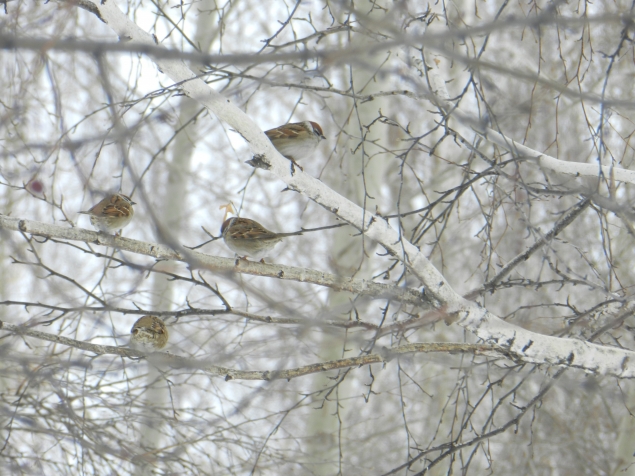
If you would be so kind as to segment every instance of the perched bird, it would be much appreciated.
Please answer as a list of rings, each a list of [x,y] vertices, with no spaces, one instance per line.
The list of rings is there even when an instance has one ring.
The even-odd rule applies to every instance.
[[[128,196],[118,193],[108,196],[87,211],[81,211],[77,213],[88,214],[92,225],[97,229],[102,232],[108,233],[120,230],[131,222],[134,214],[133,206],[135,203]]]
[[[229,214],[235,214],[236,212],[231,202],[220,206],[219,209],[225,209],[221,231],[221,235],[228,247],[242,258],[251,257],[255,259],[259,259],[265,257],[285,236],[300,235],[304,232],[279,233],[271,232],[255,221],[247,218],[234,217],[228,218]],[[264,258],[260,260],[264,263]]]
[[[237,217],[233,217],[225,219],[221,228],[221,234],[227,246],[242,258],[248,257],[264,262],[264,258],[285,236],[301,235],[303,232],[279,233],[271,232],[255,221],[250,219]]]
[[[326,139],[319,124],[312,121],[304,121],[296,123],[289,123],[264,132],[277,150],[294,164],[301,168],[296,161],[304,158],[310,155],[317,147],[321,139]]]
[[[169,336],[167,328],[163,321],[156,316],[146,315],[137,320],[131,329],[131,333],[130,346],[138,350],[151,351],[159,350],[164,347],[167,343]]]

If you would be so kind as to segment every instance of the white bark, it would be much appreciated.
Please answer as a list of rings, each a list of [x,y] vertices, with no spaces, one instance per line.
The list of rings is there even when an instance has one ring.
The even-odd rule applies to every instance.
[[[178,83],[185,94],[198,101],[242,135],[255,153],[264,155],[271,165],[269,171],[286,183],[289,189],[302,193],[338,217],[364,232],[367,237],[377,241],[394,257],[401,259],[414,275],[425,285],[426,293],[446,314],[459,316],[457,322],[485,341],[506,347],[523,361],[538,364],[563,365],[577,367],[589,372],[626,377],[635,376],[635,368],[629,364],[633,353],[579,341],[550,337],[527,331],[503,321],[476,303],[464,300],[416,247],[401,238],[386,220],[367,211],[336,193],[320,181],[300,171],[292,175],[287,160],[280,156],[253,121],[226,98],[215,92],[194,74],[182,61],[175,60],[155,59],[156,63],[162,72]],[[83,1],[82,6],[87,6],[115,31],[121,40],[150,45],[154,44],[151,36],[128,19],[112,0],[102,4]],[[574,174],[585,173],[595,177],[597,169],[592,166],[582,164],[568,165],[541,158],[541,163],[569,171]],[[634,180],[635,174],[624,171],[614,175],[621,180]]]
[[[572,178],[590,178],[597,179],[600,175],[600,171],[605,178],[611,177],[618,182],[635,184],[635,171],[611,166],[602,166],[584,163],[563,161],[538,151],[519,143],[499,132],[484,125],[479,119],[454,106],[449,100],[450,96],[446,88],[444,79],[436,68],[430,68],[429,75],[433,89],[433,93],[438,104],[449,116],[451,127],[460,132],[462,137],[471,140],[476,133],[492,143],[512,153],[517,157],[527,158],[543,169]]]
[[[315,284],[346,292],[382,299],[388,298],[414,305],[425,305],[426,301],[418,290],[392,286],[361,279],[345,278],[335,275],[310,269],[218,257],[184,249],[176,251],[163,244],[144,242],[124,237],[118,237],[81,228],[72,228],[0,215],[0,228],[44,237],[86,242],[92,244],[110,247],[163,260],[172,260],[186,262],[191,270],[200,269],[228,273],[241,273]]]

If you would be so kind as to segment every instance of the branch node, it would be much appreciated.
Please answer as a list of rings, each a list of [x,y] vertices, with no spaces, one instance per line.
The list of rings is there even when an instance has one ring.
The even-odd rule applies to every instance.
[[[271,168],[271,164],[266,160],[266,156],[261,154],[255,154],[252,159],[244,162],[249,165],[250,165],[255,168],[260,168],[265,170],[269,170]]]

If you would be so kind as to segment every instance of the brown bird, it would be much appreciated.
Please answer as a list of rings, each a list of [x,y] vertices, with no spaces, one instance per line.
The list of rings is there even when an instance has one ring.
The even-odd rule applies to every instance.
[[[254,259],[260,259],[267,255],[284,237],[297,235],[301,235],[303,232],[277,233],[268,230],[257,222],[250,219],[237,217],[233,217],[225,220],[222,225],[221,230],[221,234],[227,246],[242,258],[248,256]]]
[[[264,132],[277,150],[294,164],[301,168],[296,161],[311,155],[311,154],[317,147],[321,139],[325,139],[322,129],[316,122],[310,121],[305,121],[296,123],[289,123]]]
[[[134,214],[133,206],[135,203],[128,196],[118,193],[108,196],[88,210],[77,212],[81,214],[88,214],[92,225],[97,229],[102,232],[108,233],[120,230],[130,223]]]
[[[168,343],[169,334],[166,326],[162,320],[156,316],[146,315],[137,320],[131,329],[131,333],[130,346],[138,350],[147,351],[154,351],[163,348]]]

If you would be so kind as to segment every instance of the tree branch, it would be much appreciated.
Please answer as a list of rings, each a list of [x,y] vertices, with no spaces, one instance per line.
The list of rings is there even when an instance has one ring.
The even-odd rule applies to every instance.
[[[215,376],[223,377],[227,380],[266,380],[291,379],[315,373],[345,368],[355,367],[388,361],[397,356],[412,353],[460,353],[478,355],[494,358],[516,358],[500,346],[479,344],[449,343],[427,343],[409,344],[389,349],[384,349],[377,354],[370,354],[359,357],[340,359],[283,370],[261,370],[247,371],[234,369],[213,365],[204,360],[190,359],[163,352],[149,354],[126,347],[109,346],[90,343],[30,329],[6,323],[0,321],[0,329],[17,335],[31,337],[60,344],[94,353],[98,355],[113,355],[131,358],[146,357],[151,363],[160,367],[168,366],[174,368],[198,369]]]
[[[161,260],[174,260],[188,263],[191,269],[203,269],[216,272],[237,273],[315,284],[336,290],[348,292],[377,299],[389,299],[420,306],[428,306],[422,293],[416,290],[378,283],[362,279],[346,278],[315,270],[288,266],[217,257],[193,251],[177,252],[165,245],[145,242],[128,238],[110,235],[76,227],[72,228],[0,215],[0,229],[12,230],[43,237],[85,242],[114,248],[120,250],[148,256]]]
[[[531,332],[503,321],[476,303],[463,299],[450,285],[444,277],[417,248],[406,240],[382,217],[363,209],[335,192],[320,181],[302,171],[292,171],[287,160],[283,158],[253,121],[229,100],[212,89],[186,66],[181,60],[154,59],[160,70],[178,84],[187,96],[199,102],[241,134],[266,168],[286,184],[289,190],[300,192],[338,217],[382,245],[390,255],[399,260],[424,284],[427,297],[432,299],[441,312],[459,317],[456,322],[487,342],[501,345],[514,354],[522,355],[522,361],[540,364],[561,365],[577,367],[593,373],[614,375],[620,377],[635,377],[635,366],[629,367],[629,359],[635,358],[635,353],[574,340],[550,337]],[[93,3],[99,17],[114,30],[119,37],[139,44],[154,45],[153,38],[125,16],[112,0],[102,4]],[[520,144],[513,143],[514,150],[519,150]],[[635,171],[630,179],[635,184]],[[521,155],[531,155],[521,151]]]

